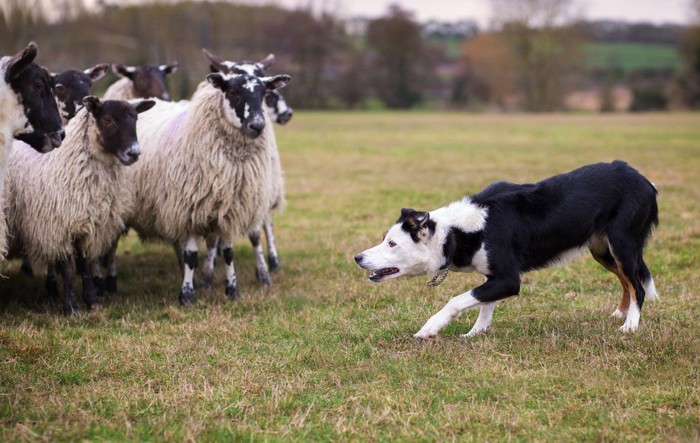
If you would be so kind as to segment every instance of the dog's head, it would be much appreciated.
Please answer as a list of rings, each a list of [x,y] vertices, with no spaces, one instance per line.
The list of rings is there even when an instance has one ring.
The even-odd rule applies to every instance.
[[[399,219],[386,233],[381,243],[355,256],[356,263],[362,268],[372,271],[368,279],[374,282],[379,282],[396,277],[425,275],[434,272],[437,263],[442,263],[442,258],[432,241],[436,228],[436,222],[430,218],[430,213],[403,208]]]

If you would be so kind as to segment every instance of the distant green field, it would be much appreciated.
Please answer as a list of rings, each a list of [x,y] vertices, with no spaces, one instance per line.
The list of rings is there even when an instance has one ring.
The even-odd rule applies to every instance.
[[[267,290],[255,281],[255,259],[245,238],[236,243],[235,263],[243,300],[234,304],[224,298],[223,269],[218,269],[216,289],[199,291],[194,306],[186,310],[177,305],[180,275],[171,246],[157,244],[143,245],[132,235],[120,244],[121,294],[98,311],[64,319],[60,305],[41,304],[42,281],[21,275],[17,261],[0,267],[0,320],[0,441],[553,441],[700,441],[700,306],[698,302],[700,242],[700,114],[576,115],[503,115],[413,112],[340,113],[298,112],[288,126],[276,129],[286,175],[288,208],[275,222],[283,267]],[[490,330],[479,337],[461,338],[473,326],[476,311],[455,320],[434,341],[417,341],[411,336],[453,296],[483,282],[481,275],[450,274],[441,287],[427,288],[428,277],[372,284],[352,260],[354,254],[378,242],[404,206],[430,211],[498,180],[531,182],[591,162],[626,159],[659,187],[660,223],[647,248],[646,257],[662,301],[644,304],[639,332],[631,336],[619,333],[620,320],[610,316],[622,295],[617,279],[588,257],[564,267],[525,274],[520,295],[501,302]]]
[[[586,45],[586,53],[589,67],[599,69],[619,68],[626,72],[644,69],[677,69],[680,64],[680,57],[675,47],[667,45],[657,44],[627,43],[594,43]]]

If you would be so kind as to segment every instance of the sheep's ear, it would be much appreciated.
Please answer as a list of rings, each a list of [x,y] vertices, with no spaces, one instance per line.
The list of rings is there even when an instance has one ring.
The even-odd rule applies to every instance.
[[[223,91],[227,91],[227,82],[224,78],[221,73],[211,73],[206,76],[207,81],[215,87]]]
[[[160,64],[159,69],[164,75],[168,75],[173,73],[177,70],[179,66],[178,62],[174,62],[166,65],[161,65]]]
[[[121,77],[125,77],[133,80],[133,76],[136,71],[136,68],[132,66],[127,66],[120,64],[112,64],[112,71],[117,75]]]
[[[83,103],[85,107],[88,112],[94,115],[98,114],[102,106],[98,97],[92,96],[87,96],[83,98]]]
[[[274,90],[282,88],[288,84],[291,80],[291,76],[282,74],[284,75],[277,75],[273,77],[265,77],[261,78],[261,80],[268,90]]]
[[[268,54],[264,59],[257,63],[263,71],[274,64],[275,60],[275,58],[274,54]]]
[[[109,68],[109,64],[103,63],[94,66],[83,71],[87,75],[94,81],[98,80],[105,76]]]
[[[52,87],[53,88],[55,84],[55,80],[58,74],[52,73],[46,68],[42,66],[41,67],[42,71],[46,78],[49,83],[50,87]]]
[[[137,113],[141,113],[150,109],[154,106],[156,102],[153,100],[144,100],[134,105],[134,107],[137,112]]]
[[[38,52],[38,48],[34,42],[31,42],[21,51],[11,57],[7,64],[5,79],[6,83],[8,83],[22,73],[34,60]]]
[[[56,84],[52,87],[54,95],[60,100],[62,101],[66,98],[67,92],[67,90],[63,84],[59,83],[57,84]]]

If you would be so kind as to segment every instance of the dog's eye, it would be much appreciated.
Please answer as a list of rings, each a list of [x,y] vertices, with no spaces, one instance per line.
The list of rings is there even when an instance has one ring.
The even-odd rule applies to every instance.
[[[392,248],[396,246],[396,243],[393,241],[389,241],[388,244],[389,247]]]

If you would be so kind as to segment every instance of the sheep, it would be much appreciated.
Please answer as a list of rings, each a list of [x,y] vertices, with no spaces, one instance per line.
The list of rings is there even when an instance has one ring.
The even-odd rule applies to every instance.
[[[4,211],[7,215],[11,253],[28,259],[31,263],[48,265],[54,263],[62,275],[64,283],[63,311],[67,315],[76,315],[78,310],[72,283],[73,273],[71,259],[75,258],[77,267],[83,281],[83,298],[89,310],[98,306],[87,265],[88,261],[98,259],[126,227],[123,218],[131,201],[131,193],[122,166],[132,165],[141,154],[136,132],[137,114],[154,106],[153,100],[145,100],[132,104],[122,101],[102,101],[92,95],[83,99],[84,106],[67,127],[67,137],[61,149],[41,156],[29,148],[13,150],[8,161],[7,185],[4,191]]]
[[[266,125],[262,105],[265,92],[283,87],[291,80],[287,75],[260,78],[246,74],[225,75],[211,72],[207,77],[207,83],[199,87],[188,104],[157,102],[156,112],[149,113],[137,127],[143,147],[142,161],[127,172],[134,187],[134,207],[128,223],[144,240],[157,239],[169,242],[182,251],[183,277],[179,300],[182,305],[190,305],[194,298],[193,274],[198,261],[197,237],[215,234],[222,238],[222,248],[226,269],[226,295],[235,300],[240,298],[233,264],[232,240],[261,222],[269,208],[271,164],[270,141],[272,136],[270,125]]]
[[[71,69],[57,73],[51,73],[50,77],[51,89],[57,104],[60,113],[63,126],[65,127],[83,105],[83,98],[90,95],[93,81],[98,80],[108,73],[109,65],[102,63],[82,71]],[[23,261],[21,269],[25,273],[29,275],[33,274],[32,265],[27,261]],[[13,144],[13,149],[17,149],[21,146],[26,146],[26,143],[16,139]],[[52,271],[49,269],[49,280]]]
[[[178,63],[174,62],[170,64],[157,66],[153,65],[127,66],[119,64],[112,64],[112,71],[122,78],[111,85],[104,94],[104,99],[129,100],[136,98],[146,98],[155,97],[169,102],[171,98],[165,83],[166,76],[178,70]],[[93,282],[101,294],[105,292],[109,295],[117,293],[117,279],[116,252],[118,244],[118,238],[107,253],[102,257],[101,261],[107,271],[106,280],[103,276],[98,262],[92,263]]]
[[[262,224],[267,238],[269,270],[275,272],[280,266],[279,256],[277,252],[272,224],[272,215],[283,211],[285,203],[283,174],[275,137],[271,138],[272,167],[273,189],[270,211],[265,218]],[[247,61],[237,62],[225,60],[204,49],[204,53],[211,63],[210,67],[213,72],[222,72],[226,74],[243,73],[262,77],[266,69],[274,63],[274,55],[271,54],[258,63]],[[286,124],[292,118],[292,110],[278,91],[273,90],[267,92],[265,96],[265,106],[268,118],[280,124]],[[260,240],[260,226],[251,230],[248,235],[256,255],[256,273],[259,280],[264,285],[270,284],[270,277],[264,270],[264,257]],[[205,286],[210,286],[213,280],[214,268],[218,240],[214,235],[206,239],[207,249],[203,272],[202,281]]]
[[[38,50],[37,46],[32,42],[21,51],[13,56],[5,56],[0,59],[0,208],[2,204],[2,195],[7,159],[11,151],[13,139],[25,137],[38,152],[46,152],[60,145],[64,136],[59,112],[51,92],[48,72],[34,63]],[[5,216],[0,211],[0,263],[4,260],[7,250],[7,228]]]
[[[178,63],[174,62],[170,64],[157,66],[153,65],[127,66],[118,64],[112,64],[112,71],[122,78],[111,85],[104,94],[104,99],[128,100],[140,98],[158,98],[162,100],[170,100],[170,95],[165,84],[165,80],[166,76],[176,71],[178,67]]]
[[[108,64],[102,63],[82,71],[71,69],[58,73],[51,73],[52,90],[61,114],[62,122],[65,127],[82,106],[84,97],[90,95],[93,82],[102,78],[106,75],[109,68]]]

